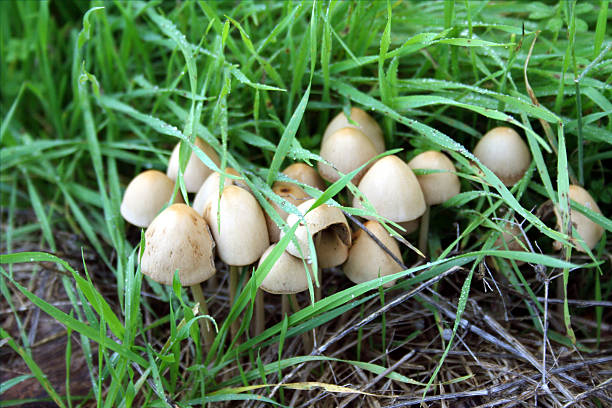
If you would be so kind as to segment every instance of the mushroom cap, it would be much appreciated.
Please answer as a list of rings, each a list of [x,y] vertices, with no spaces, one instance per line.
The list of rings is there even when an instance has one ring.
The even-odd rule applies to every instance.
[[[509,251],[523,251],[527,244],[524,236],[520,228],[516,225],[512,223],[504,223],[504,231],[497,239],[493,245],[503,250],[506,249],[506,244]]]
[[[458,176],[455,174],[456,168],[448,157],[442,153],[437,151],[426,151],[414,157],[408,164],[412,169],[441,170],[446,171],[442,173],[434,173],[422,175],[417,175],[417,179],[423,192],[426,204],[431,206],[443,203],[460,192],[460,182]]]
[[[584,215],[577,211],[571,210],[571,220],[574,227],[589,249],[593,249],[602,237],[604,230],[602,226],[594,222]],[[583,187],[576,185],[569,185],[569,198],[574,201],[582,205],[599,214],[603,214],[600,209],[590,194]],[[555,205],[554,211],[556,216],[558,229],[561,230],[562,216]],[[575,238],[571,239],[579,252],[586,252],[585,248],[582,247]],[[557,244],[556,247],[560,248],[561,246]]]
[[[311,268],[307,265],[305,269],[303,260],[295,257],[284,251],[277,261],[272,267],[260,286],[260,289],[273,294],[292,294],[301,292],[308,289],[308,280],[307,273],[310,273],[310,278],[314,285],[314,277]],[[259,264],[260,266],[274,248],[275,245],[271,245],[262,255]]]
[[[496,127],[485,134],[481,140],[475,145],[474,154],[481,162],[495,173],[506,186],[512,186],[523,177],[531,162],[531,155],[528,146],[514,129],[506,127]]]
[[[141,269],[143,273],[158,282],[168,285],[172,284],[174,273],[177,268],[180,281],[183,286],[190,286],[203,282],[215,274],[214,259],[214,242],[212,238],[206,221],[190,207],[184,204],[173,204],[160,213],[153,221],[145,232],[145,248],[141,260]]]
[[[287,218],[287,222],[290,227],[300,221],[300,225],[296,228],[295,237],[303,255],[291,241],[285,250],[290,254],[297,257],[311,258],[308,242],[308,233],[312,236],[326,229],[332,229],[342,242],[347,246],[351,246],[351,240],[350,229],[347,221],[342,211],[338,208],[323,204],[309,212],[304,216],[307,225],[303,225],[300,218],[295,214],[290,214]],[[311,199],[301,204],[296,208],[303,214],[307,212],[315,201],[315,199]],[[281,239],[285,232],[281,230]]]
[[[362,229],[358,229],[353,235],[353,244],[350,249],[348,259],[343,267],[343,271],[348,278],[353,282],[357,284],[381,277],[399,272],[403,269]],[[370,220],[364,224],[397,258],[401,259],[401,253],[398,244],[389,234],[381,224],[376,221]],[[382,285],[385,287],[389,287],[393,285],[395,281]]]
[[[314,239],[315,247],[319,268],[330,268],[341,265],[347,260],[349,251],[349,246],[344,243],[333,229],[327,229],[317,233]]]
[[[218,202],[214,200],[209,200],[204,210],[204,217],[210,226],[217,246],[219,258],[228,265],[242,266],[251,264],[257,260],[269,245],[269,241],[265,218],[262,210],[257,201],[250,192],[233,185],[226,185]],[[220,211],[220,230],[217,220],[218,211]]]
[[[204,209],[208,200],[211,198],[217,199],[219,195],[220,177],[220,173],[216,172],[212,172],[206,179],[198,191],[194,199],[193,207],[198,213],[203,214]],[[250,188],[239,180],[228,178],[224,178],[224,186],[229,185],[235,185],[245,189],[250,192]],[[228,167],[225,170],[226,173],[240,177],[240,174],[235,169]]]
[[[197,192],[206,179],[212,172],[197,156],[192,150],[184,172],[184,181],[186,189],[189,193]],[[174,148],[170,157],[166,174],[167,176],[176,181],[178,174],[180,141]],[[195,143],[218,167],[220,163],[219,157],[212,147],[196,136]]]
[[[320,156],[334,165],[338,171],[323,162],[318,162],[318,169],[322,178],[330,182],[335,182],[340,178],[339,171],[346,174],[356,169],[376,155],[376,150],[374,146],[364,133],[355,128],[349,127],[345,127],[335,132],[323,141],[321,147]],[[351,181],[356,185],[368,168],[363,168]]]
[[[305,184],[309,185],[322,191],[325,190],[325,184],[323,180],[315,169],[305,163],[297,162],[290,165],[284,169],[282,173],[295,180]]]
[[[425,212],[426,206],[424,196],[416,177],[408,165],[394,154],[378,159],[366,173],[357,187],[373,206],[378,214],[395,222],[411,221],[419,217]],[[360,200],[354,196],[353,201],[353,208],[364,208]],[[365,217],[372,220],[372,217]]]
[[[286,182],[275,182],[272,187],[273,192],[284,199],[297,207],[306,200],[311,197],[300,187],[298,185]],[[266,212],[265,214],[270,242],[278,242],[280,239],[280,230],[278,226]],[[269,200],[270,204],[283,220],[287,220],[288,213],[284,210],[276,203]]]
[[[352,127],[361,130],[370,140],[374,146],[377,154],[381,153],[385,151],[385,143],[382,130],[378,123],[368,113],[361,109],[353,106],[350,113],[351,119],[360,126],[356,126],[350,123],[344,112],[341,112],[331,120],[326,129],[322,138],[322,143],[330,136],[338,130],[347,127]]]
[[[128,222],[139,227],[146,228],[169,201],[172,195],[174,188],[174,182],[163,173],[156,170],[148,170],[141,173],[131,180],[124,193],[120,208],[120,212],[123,218]],[[182,202],[182,197],[178,193],[175,197],[175,202]]]

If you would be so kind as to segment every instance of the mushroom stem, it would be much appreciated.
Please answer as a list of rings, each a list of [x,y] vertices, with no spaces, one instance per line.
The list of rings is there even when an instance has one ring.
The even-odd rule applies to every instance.
[[[310,354],[314,346],[313,338],[314,330],[313,333],[305,332],[301,334],[302,338],[303,346],[305,354]],[[291,304],[291,308],[295,314],[297,312],[301,309],[298,303],[296,294],[294,293],[289,295],[288,294],[288,299]]]
[[[230,309],[232,308],[235,302],[235,299],[238,287],[238,266],[229,265],[229,289]],[[233,339],[237,336],[239,329],[239,322],[237,318],[231,325],[231,333]]]
[[[428,204],[424,213],[421,218],[420,224],[419,237],[419,242],[418,247],[421,252],[427,257],[428,230],[429,231],[430,207]]]
[[[215,274],[210,278],[209,278],[207,282],[209,291],[214,292],[216,292],[218,288],[218,279]]]
[[[284,319],[286,315],[290,314],[289,305],[289,295],[281,295],[282,299],[281,311],[282,319]]]
[[[211,322],[208,318],[203,318],[198,320],[203,339],[206,347],[209,349],[213,342],[215,337],[211,326]],[[190,285],[190,288],[194,299],[199,305],[199,311],[201,315],[209,315],[209,313],[204,295],[201,288],[200,284]]]
[[[258,289],[256,294],[255,301],[255,320],[256,318],[255,325],[254,336],[257,336],[262,333],[265,329],[264,303],[264,294],[262,290]]]

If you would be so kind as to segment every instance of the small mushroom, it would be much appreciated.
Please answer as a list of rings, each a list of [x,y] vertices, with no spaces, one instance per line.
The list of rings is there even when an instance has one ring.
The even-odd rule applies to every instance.
[[[141,173],[131,180],[124,193],[120,208],[120,212],[123,218],[130,223],[138,227],[145,228],[149,225],[166,204],[170,201],[174,188],[174,182],[160,171],[154,170],[148,170]],[[182,202],[181,194],[176,194],[174,203]]]
[[[514,129],[506,127],[496,127],[485,134],[481,140],[476,145],[474,149],[474,155],[486,166],[507,186],[512,186],[523,177],[531,162],[531,155],[528,146]]]
[[[444,172],[426,174],[416,176],[424,196],[427,207],[421,219],[421,226],[419,240],[419,249],[425,254],[427,251],[427,243],[429,224],[430,210],[430,206],[440,204],[452,197],[460,193],[460,184],[455,167],[448,157],[441,152],[433,151],[426,151],[414,157],[408,164],[412,169],[435,170],[439,170]]]
[[[353,235],[353,244],[350,249],[348,259],[343,267],[343,271],[348,278],[353,282],[357,284],[381,277],[393,274],[401,271],[402,269],[364,230],[358,229]],[[381,224],[376,221],[370,220],[363,225],[370,231],[399,259],[401,259],[401,253],[398,244],[389,234]],[[391,281],[382,286],[389,287],[393,285],[395,281]]]
[[[594,222],[584,215],[575,210],[571,210],[571,220],[573,227],[578,235],[582,238],[589,249],[593,249],[600,240],[603,234],[604,230],[602,226]],[[569,185],[569,198],[596,213],[603,214],[595,201],[589,193],[583,187],[576,185]],[[557,222],[557,228],[561,231],[562,218],[559,211],[555,206],[554,210]],[[586,252],[586,249],[580,244],[576,238],[571,239],[579,252]],[[562,247],[559,242],[555,242],[554,247],[559,251]]]
[[[220,179],[221,175],[217,172],[212,172],[206,179],[198,191],[194,199],[193,207],[198,213],[203,214],[207,201],[212,197],[218,200],[219,194]],[[229,185],[235,185],[244,189],[250,192],[249,187],[241,180],[226,177],[224,180],[224,186]],[[225,173],[240,177],[240,175],[235,169],[228,167],[225,169]]]
[[[204,296],[200,287],[200,283],[212,277],[216,272],[214,265],[214,242],[211,236],[207,223],[195,210],[184,204],[173,204],[160,213],[151,223],[145,232],[145,248],[140,262],[142,273],[161,284],[172,285],[174,274],[177,269],[180,282],[183,286],[190,286],[195,300],[199,303],[202,314],[209,314]],[[213,341],[213,333],[208,319],[200,319],[200,323],[205,342],[209,347]]]
[[[302,203],[311,198],[302,188],[297,185],[286,182],[275,182],[272,188],[273,192],[293,205],[298,206]],[[271,217],[266,213],[265,215],[267,224],[270,242],[278,242],[280,238],[280,229]],[[283,220],[287,220],[288,213],[280,207],[277,203],[270,201],[270,204]]]
[[[330,182],[334,182],[341,178],[339,172],[346,174],[358,168],[372,158],[376,156],[376,150],[373,144],[364,133],[355,128],[350,127],[346,127],[337,131],[332,134],[322,142],[320,153],[321,157],[333,164],[334,168],[322,162],[318,162],[318,169],[322,178]],[[366,167],[352,178],[352,183],[357,184],[367,170]]]
[[[331,120],[326,129],[322,138],[322,143],[330,136],[338,130],[347,127],[352,127],[361,130],[370,140],[374,146],[377,154],[381,153],[385,151],[385,143],[382,130],[378,124],[368,113],[361,109],[353,106],[350,111],[351,120],[355,122],[358,126],[350,123],[344,112],[341,112]]]
[[[193,193],[198,191],[206,179],[212,172],[198,157],[195,152],[192,152],[184,172],[184,181],[187,192]],[[170,157],[166,174],[175,182],[178,176],[179,160],[179,154],[180,142],[174,148]],[[220,162],[219,157],[212,147],[196,136],[194,144],[198,147],[219,167]]]
[[[345,244],[335,231],[332,229],[326,229],[316,234],[314,238],[315,248],[317,255],[318,264],[320,269],[332,268],[341,265],[347,260],[349,252],[349,246]]]
[[[389,155],[377,160],[366,173],[357,187],[372,205],[379,215],[395,222],[404,222],[414,220],[421,216],[425,211],[426,207],[424,196],[416,177],[408,165],[395,155]],[[353,208],[364,208],[357,196],[353,198]],[[368,219],[375,219],[372,217],[364,217]]]
[[[314,168],[304,163],[297,162],[290,165],[284,169],[282,173],[295,180],[318,189],[322,191],[325,190],[325,184],[323,180]]]

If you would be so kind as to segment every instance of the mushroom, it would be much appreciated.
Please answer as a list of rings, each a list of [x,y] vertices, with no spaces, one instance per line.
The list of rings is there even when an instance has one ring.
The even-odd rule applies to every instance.
[[[286,182],[275,182],[272,187],[273,192],[293,205],[298,206],[306,200],[310,199],[310,196],[300,187],[298,185]],[[267,224],[270,242],[278,242],[280,238],[280,230],[278,226],[267,213],[265,215]],[[276,202],[270,201],[270,204],[283,220],[287,220],[288,213],[279,206]]]
[[[424,196],[416,177],[408,165],[395,155],[389,155],[377,160],[366,173],[357,187],[374,208],[379,215],[395,222],[404,222],[414,220],[421,216],[425,211],[426,207]],[[353,197],[353,208],[364,208],[358,197]],[[366,216],[367,219],[376,219],[372,216]]]
[[[206,179],[212,172],[198,157],[195,152],[192,151],[184,172],[184,181],[187,192],[193,193],[198,191]],[[179,160],[179,155],[180,141],[174,148],[170,157],[166,174],[175,182],[178,176]],[[212,147],[196,136],[194,144],[201,150],[219,167],[220,161],[219,157]]]
[[[304,163],[300,162],[297,162],[290,165],[284,169],[282,173],[295,180],[318,189],[322,191],[325,190],[325,184],[323,180],[314,168]]]
[[[212,197],[218,199],[219,195],[220,177],[220,173],[216,172],[212,172],[206,179],[198,191],[194,199],[193,207],[198,213],[203,214],[207,201]],[[224,186],[229,185],[235,185],[244,189],[250,192],[250,188],[241,180],[227,177],[224,180]],[[226,173],[239,177],[241,176],[236,170],[228,166],[225,170]]]
[[[330,265],[336,263],[340,259],[342,263],[346,257],[347,250],[351,245],[351,235],[347,220],[339,208],[323,204],[309,212],[316,199],[312,199],[300,204],[297,208],[304,215],[305,225],[297,214],[289,214],[286,221],[290,227],[296,223],[300,223],[295,232],[295,237],[298,247],[291,241],[285,250],[291,255],[305,259],[310,263],[312,258],[309,246],[309,235],[313,238],[317,255],[321,255],[323,264]],[[320,279],[320,273],[318,277],[319,285],[315,289],[315,296],[317,300],[321,298]],[[338,251],[331,251],[323,246],[329,246],[330,241]],[[281,231],[281,239],[285,232]]]
[[[288,313],[289,309],[287,300],[290,299],[297,309],[299,306],[295,294],[307,290],[308,286],[309,274],[311,280],[314,281],[313,272],[310,266],[306,265],[302,259],[295,257],[284,251],[277,260],[268,273],[260,285],[260,289],[269,293],[283,295],[282,308],[282,315],[284,316]],[[263,313],[256,314],[257,318],[256,329],[256,333],[262,333],[264,328]],[[303,339],[304,345],[304,350],[309,353],[312,347],[312,341],[307,333],[304,333]],[[275,245],[271,245],[262,255],[259,262],[259,267],[275,247]],[[263,297],[259,307],[263,311]]]
[[[252,264],[259,259],[261,255],[269,245],[269,241],[265,218],[262,210],[257,201],[250,192],[234,185],[225,185],[218,204],[215,200],[208,200],[203,213],[204,217],[211,227],[213,236],[217,245],[217,251],[219,258],[229,266],[230,278],[230,286],[229,290],[230,302],[233,306],[238,284],[238,267]],[[238,330],[238,321],[232,323],[232,331],[235,336]]]
[[[481,140],[476,145],[474,149],[474,155],[486,166],[507,186],[512,186],[523,177],[531,162],[531,155],[527,145],[514,129],[506,127],[496,127],[485,134]]]
[[[349,251],[348,259],[343,266],[343,271],[348,278],[353,282],[357,284],[381,277],[393,274],[401,271],[402,269],[364,230],[358,229],[353,235],[353,243]],[[365,222],[364,226],[371,232],[399,259],[401,259],[401,253],[398,244],[389,234],[381,224],[373,220]],[[389,287],[393,285],[395,281],[391,281],[382,286]]]
[[[344,112],[341,112],[331,120],[326,129],[322,138],[322,143],[330,136],[338,130],[347,127],[352,127],[361,130],[370,140],[374,146],[377,154],[381,153],[385,151],[385,143],[382,130],[378,124],[370,115],[360,108],[352,107],[350,111],[350,117],[358,126],[350,123]]]
[[[602,226],[592,221],[588,217],[577,211],[571,211],[571,221],[577,235],[581,237],[588,248],[592,250],[602,237],[604,230]],[[576,185],[569,185],[569,198],[572,200],[598,214],[603,214],[595,201],[589,193],[583,187]],[[557,228],[561,231],[562,218],[560,213],[556,206],[554,210],[557,222]],[[585,247],[579,244],[576,238],[571,239],[579,252],[587,252]],[[557,240],[554,245],[556,250],[560,250],[562,246]],[[576,236],[572,230],[572,236]]]
[[[318,169],[322,178],[330,182],[334,182],[341,178],[339,172],[346,174],[358,168],[372,158],[377,154],[376,149],[372,142],[364,133],[357,129],[352,127],[345,127],[335,132],[323,141],[321,147],[320,156],[331,163],[334,167],[322,162],[318,162]],[[364,168],[352,178],[352,183],[357,184],[368,168]]]
[[[151,223],[145,232],[145,247],[140,261],[142,273],[161,284],[172,285],[174,273],[178,270],[178,275],[181,285],[190,287],[195,300],[199,303],[201,312],[204,316],[209,314],[204,296],[199,283],[207,280],[216,273],[213,260],[214,242],[212,238],[206,221],[190,207],[184,204],[173,204],[160,213]],[[199,319],[200,325],[206,346],[212,345],[214,336],[208,319]]]
[[[174,182],[160,171],[154,170],[148,170],[141,173],[131,180],[124,193],[120,208],[120,212],[123,218],[128,222],[138,227],[145,228],[149,225],[166,204],[170,201],[174,188]],[[182,202],[181,194],[176,194],[174,203]]]
[[[425,212],[421,218],[421,223],[419,241],[419,250],[425,254],[427,251],[427,241],[429,225],[430,211],[430,206],[440,204],[452,197],[460,193],[460,184],[455,167],[448,157],[442,153],[437,151],[426,151],[414,157],[408,164],[412,169],[439,170],[443,172],[426,174],[416,176],[424,196],[426,204],[426,208]]]

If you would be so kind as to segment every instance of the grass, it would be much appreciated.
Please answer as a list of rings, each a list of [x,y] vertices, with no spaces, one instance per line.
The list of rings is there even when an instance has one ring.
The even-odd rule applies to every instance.
[[[591,393],[551,375],[565,366],[553,362],[562,346],[591,359],[609,334],[610,248],[612,189],[606,164],[612,156],[612,72],[608,1],[487,2],[466,0],[437,2],[150,2],[0,2],[1,62],[0,190],[2,210],[1,303],[10,318],[0,337],[28,370],[1,376],[2,405],[40,403],[49,397],[58,406],[185,406],[242,399],[284,406],[316,402],[336,406],[346,398],[378,399],[381,404],[436,401],[456,389],[474,393],[488,386],[478,374],[456,364],[457,350],[469,344],[497,344],[491,352],[512,354],[541,376],[544,389],[520,398],[541,398],[561,405],[584,397],[603,405],[606,400],[593,381]],[[149,167],[164,170],[172,146],[182,140],[182,169],[192,148],[210,167],[218,169],[193,143],[197,136],[210,143],[226,164],[240,171],[264,209],[270,211],[269,198],[293,214],[298,210],[275,195],[270,188],[288,162],[305,160],[316,164],[321,136],[331,116],[354,105],[367,110],[381,123],[389,151],[407,160],[426,149],[444,150],[455,160],[463,192],[432,212],[428,263],[423,263],[410,251],[404,252],[405,271],[352,287],[338,275],[323,283],[328,296],[313,304],[312,291],[300,299],[309,306],[284,318],[274,317],[264,333],[251,339],[247,332],[257,286],[292,237],[291,230],[263,266],[242,271],[243,288],[230,311],[222,291],[215,294],[218,334],[211,350],[202,350],[196,316],[186,292],[177,285],[167,288],[143,278],[136,261],[139,235],[118,215],[123,188],[136,173]],[[524,179],[509,189],[469,152],[488,129],[500,125],[513,126],[526,138],[534,160]],[[576,210],[605,228],[604,239],[586,256],[571,250],[567,227],[557,232],[552,217],[544,217],[548,203],[558,206],[566,222]],[[36,313],[42,311],[64,327],[62,354],[64,380],[52,382],[38,353]],[[515,320],[506,321],[518,344],[548,343],[548,355],[532,356],[477,311],[502,293],[481,291],[474,283],[499,281]],[[373,211],[349,208],[345,188],[359,195],[348,174],[323,192],[307,191],[357,217]],[[519,222],[533,245],[524,253],[494,246],[506,220]],[[601,206],[603,216],[567,199],[569,184],[581,183]],[[423,350],[439,349],[434,359],[419,359],[420,371],[394,366],[418,343]],[[77,375],[70,363],[77,352],[84,357],[89,391],[78,395],[70,385]],[[68,308],[33,285],[48,282],[50,276],[59,280]],[[318,346],[307,356],[296,348],[301,333],[319,332]],[[38,383],[46,396],[4,398],[26,383]],[[561,291],[549,293],[564,305],[559,311],[542,298],[544,285],[562,280]],[[230,324],[241,317],[244,342],[228,342]],[[408,307],[431,327],[401,321],[401,307]],[[391,390],[366,384],[366,378],[390,380]],[[489,272],[484,257],[494,257],[499,276]],[[348,368],[355,373],[339,379],[329,374]],[[554,240],[564,244],[560,254],[551,250]],[[587,310],[571,306],[582,298],[588,305]],[[395,286],[382,290],[382,284],[397,279]],[[302,366],[312,374],[297,375]],[[546,271],[540,280],[533,270]],[[65,242],[66,232],[76,243]]]

